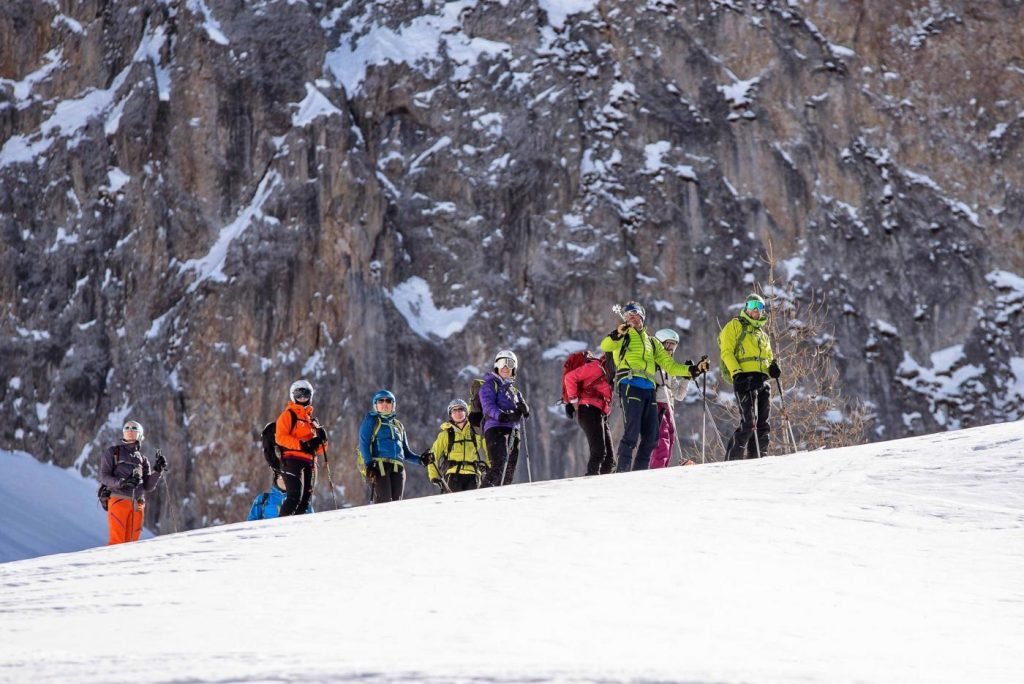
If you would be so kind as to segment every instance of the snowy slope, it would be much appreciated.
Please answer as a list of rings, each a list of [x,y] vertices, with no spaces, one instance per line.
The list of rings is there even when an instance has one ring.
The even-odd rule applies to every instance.
[[[542,483],[188,532],[134,544],[0,564],[0,679],[7,681],[621,681],[1023,681],[1019,638],[1024,632],[1024,421],[860,447],[777,458]]]
[[[63,469],[39,462],[24,452],[0,451],[0,557],[0,562],[36,557],[42,555],[74,551],[107,544],[106,514],[100,508],[96,500],[97,481],[83,477],[73,469]],[[143,536],[153,536],[147,529]]]

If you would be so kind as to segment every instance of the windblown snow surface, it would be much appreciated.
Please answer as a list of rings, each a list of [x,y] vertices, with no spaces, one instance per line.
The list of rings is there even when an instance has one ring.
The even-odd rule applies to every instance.
[[[619,681],[1024,682],[1024,421],[857,447],[746,461],[530,484],[173,534],[132,544],[0,564],[0,680],[15,682],[291,681],[566,682]]]

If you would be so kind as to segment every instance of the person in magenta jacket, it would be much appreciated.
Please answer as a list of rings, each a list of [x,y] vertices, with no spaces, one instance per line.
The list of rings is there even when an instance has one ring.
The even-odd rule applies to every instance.
[[[606,376],[601,359],[592,355],[588,352],[583,352],[582,363],[563,375],[563,399],[567,417],[571,420],[575,419],[587,438],[590,454],[585,475],[609,474],[614,466],[614,455],[608,422],[611,409],[612,390],[611,385]]]

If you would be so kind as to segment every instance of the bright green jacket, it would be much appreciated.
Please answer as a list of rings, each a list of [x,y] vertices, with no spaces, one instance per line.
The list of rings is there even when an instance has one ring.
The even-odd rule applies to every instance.
[[[638,331],[631,326],[623,337],[614,340],[612,334],[605,337],[600,344],[602,351],[613,353],[618,371],[616,375],[616,383],[630,377],[642,377],[654,384],[656,367],[659,367],[671,376],[691,377],[688,365],[678,362],[665,350],[660,341],[649,334],[645,327]],[[619,353],[622,346],[628,337],[625,354]]]
[[[484,438],[475,434],[468,420],[461,430],[455,425],[447,421],[441,424],[439,433],[431,448],[434,460],[428,467],[428,476],[430,480],[439,479],[438,463],[445,468],[445,475],[458,474],[477,475],[476,462],[488,462]]]
[[[759,372],[767,375],[769,366],[774,359],[768,334],[762,329],[765,321],[752,320],[743,313],[731,320],[723,327],[718,338],[722,368],[729,373],[730,379],[738,373]]]

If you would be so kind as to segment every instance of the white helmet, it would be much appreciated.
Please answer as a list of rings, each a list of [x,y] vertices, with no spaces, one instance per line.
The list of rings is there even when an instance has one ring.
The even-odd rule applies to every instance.
[[[518,364],[518,360],[516,354],[510,350],[501,350],[495,355],[494,364],[495,371],[503,367],[509,367],[512,371],[512,375],[515,375]]]
[[[143,441],[144,433],[143,427],[138,421],[130,420],[125,422],[123,428],[123,432],[131,431],[135,433],[136,441],[141,443]]]
[[[654,336],[663,344],[670,341],[678,344],[680,340],[679,335],[674,330],[665,328],[667,329],[661,329],[656,332]]]
[[[313,387],[309,381],[302,379],[291,384],[289,391],[290,400],[296,403],[302,403],[299,397],[306,402],[311,402],[313,394]]]

